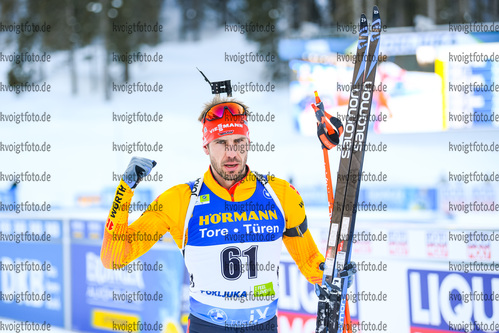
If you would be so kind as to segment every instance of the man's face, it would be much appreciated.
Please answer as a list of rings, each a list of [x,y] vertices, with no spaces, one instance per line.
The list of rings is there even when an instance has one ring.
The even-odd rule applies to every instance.
[[[221,137],[210,142],[207,146],[203,148],[206,154],[210,156],[211,165],[215,172],[227,181],[238,181],[243,178],[244,178],[246,169],[245,169],[247,158],[247,150],[249,147],[249,142],[246,136],[238,134],[234,134]]]

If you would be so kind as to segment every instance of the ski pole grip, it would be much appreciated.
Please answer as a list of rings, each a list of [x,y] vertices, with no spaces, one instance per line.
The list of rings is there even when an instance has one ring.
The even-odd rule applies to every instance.
[[[318,95],[317,91],[314,91],[315,99],[315,103],[316,105],[312,108],[314,108],[316,117],[318,122],[322,123],[322,119],[325,115],[324,112],[324,108],[322,103]]]

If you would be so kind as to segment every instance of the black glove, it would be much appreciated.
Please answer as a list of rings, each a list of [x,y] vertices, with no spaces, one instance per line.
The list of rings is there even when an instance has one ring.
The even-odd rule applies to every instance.
[[[155,161],[144,158],[137,157],[133,157],[130,162],[123,176],[124,182],[128,184],[131,189],[134,189],[142,179],[148,175],[156,164]]]

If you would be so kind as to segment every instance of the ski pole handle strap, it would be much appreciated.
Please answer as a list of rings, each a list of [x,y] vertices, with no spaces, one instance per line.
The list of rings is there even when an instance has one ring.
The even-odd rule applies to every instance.
[[[293,228],[287,229],[284,233],[285,236],[292,237],[303,237],[303,234],[307,231],[308,227],[307,218],[305,215],[305,218],[303,222],[299,225]]]
[[[317,135],[322,144],[322,148],[329,150],[333,148],[339,144],[339,140],[343,132],[343,125],[339,119],[330,115],[325,111],[323,102],[320,99],[316,91],[314,91],[316,104],[311,104],[317,119]]]

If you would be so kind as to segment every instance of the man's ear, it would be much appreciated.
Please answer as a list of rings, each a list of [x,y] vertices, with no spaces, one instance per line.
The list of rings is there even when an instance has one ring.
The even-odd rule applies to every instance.
[[[209,155],[209,150],[208,145],[210,144],[207,144],[207,145],[203,147],[203,149],[206,155]]]

